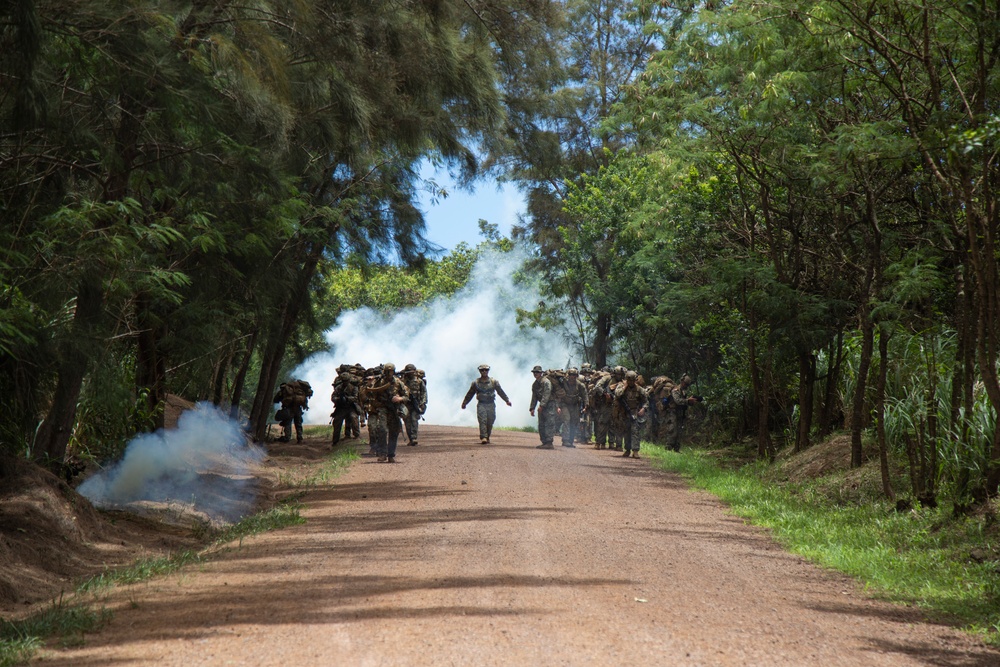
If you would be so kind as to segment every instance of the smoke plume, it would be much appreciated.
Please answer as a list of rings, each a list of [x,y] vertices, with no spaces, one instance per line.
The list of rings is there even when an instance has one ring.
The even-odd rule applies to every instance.
[[[263,449],[248,444],[239,424],[208,403],[199,403],[194,409],[183,412],[178,419],[177,428],[139,435],[129,442],[123,458],[112,466],[92,476],[81,484],[77,490],[96,506],[107,508],[145,501],[160,503],[178,502],[189,505],[212,520],[234,521],[253,511],[254,488],[251,470],[266,456]]]
[[[387,316],[366,308],[342,314],[336,326],[325,334],[332,351],[314,355],[295,370],[295,377],[309,381],[315,392],[304,420],[314,424],[328,423],[333,408],[330,396],[338,365],[360,363],[367,368],[392,361],[399,371],[409,362],[426,372],[428,393],[427,424],[475,426],[476,422],[475,399],[462,411],[461,401],[478,374],[477,368],[482,362],[491,366],[490,375],[496,379],[512,401],[512,408],[497,400],[497,426],[523,426],[537,423],[529,414],[531,369],[537,363],[546,368],[564,367],[570,359],[570,347],[559,333],[520,327],[515,318],[516,308],[535,309],[541,298],[535,285],[518,282],[513,278],[527,257],[522,250],[507,252],[487,251],[479,258],[466,285],[453,296],[437,298],[428,303]]]

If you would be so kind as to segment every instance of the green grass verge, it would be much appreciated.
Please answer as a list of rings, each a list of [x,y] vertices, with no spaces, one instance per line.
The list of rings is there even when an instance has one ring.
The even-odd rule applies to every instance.
[[[820,479],[810,483],[784,484],[763,481],[769,466],[755,463],[734,469],[724,468],[704,450],[685,450],[678,454],[647,443],[643,451],[664,469],[678,472],[728,504],[732,512],[756,525],[769,528],[774,538],[791,552],[799,554],[820,565],[850,575],[862,583],[871,595],[894,602],[917,606],[936,618],[953,620],[995,644],[1000,644],[1000,574],[996,561],[977,562],[969,556],[975,548],[991,554],[997,549],[997,531],[991,517],[954,517],[943,508],[897,512],[893,503],[869,498],[851,505],[830,496],[830,479]]]
[[[532,433],[538,433],[537,428],[533,426],[521,426],[519,427],[494,427],[494,430],[499,431],[510,431]]]

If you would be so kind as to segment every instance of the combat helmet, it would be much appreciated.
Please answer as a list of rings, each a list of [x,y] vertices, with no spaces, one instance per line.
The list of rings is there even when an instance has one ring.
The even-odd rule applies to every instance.
[[[482,371],[483,370],[490,370],[490,366],[487,364],[481,364],[478,366],[478,370]]]
[[[411,363],[409,363],[404,366],[403,371],[405,373],[416,372],[417,370],[415,364]]]

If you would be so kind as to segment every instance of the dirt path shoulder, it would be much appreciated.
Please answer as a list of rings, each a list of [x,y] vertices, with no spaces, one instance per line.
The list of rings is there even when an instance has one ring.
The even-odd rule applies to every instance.
[[[497,432],[491,445],[479,445],[473,429],[423,427],[420,447],[400,447],[397,464],[381,464],[366,456],[330,485],[311,492],[305,499],[307,524],[251,538],[209,563],[113,595],[114,621],[80,648],[46,650],[40,662],[47,665],[467,665],[873,665],[997,666],[1000,653],[953,629],[925,621],[920,611],[869,600],[847,577],[826,572],[782,551],[761,531],[744,525],[709,495],[688,489],[681,479],[652,469],[648,462],[588,448],[538,451],[533,433]]]

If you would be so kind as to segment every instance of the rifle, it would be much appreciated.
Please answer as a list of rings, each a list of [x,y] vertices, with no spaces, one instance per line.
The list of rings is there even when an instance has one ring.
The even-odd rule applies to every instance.
[[[623,409],[629,417],[631,422],[635,422],[637,418],[632,412],[630,408],[625,400],[624,394],[617,396],[617,399]]]

